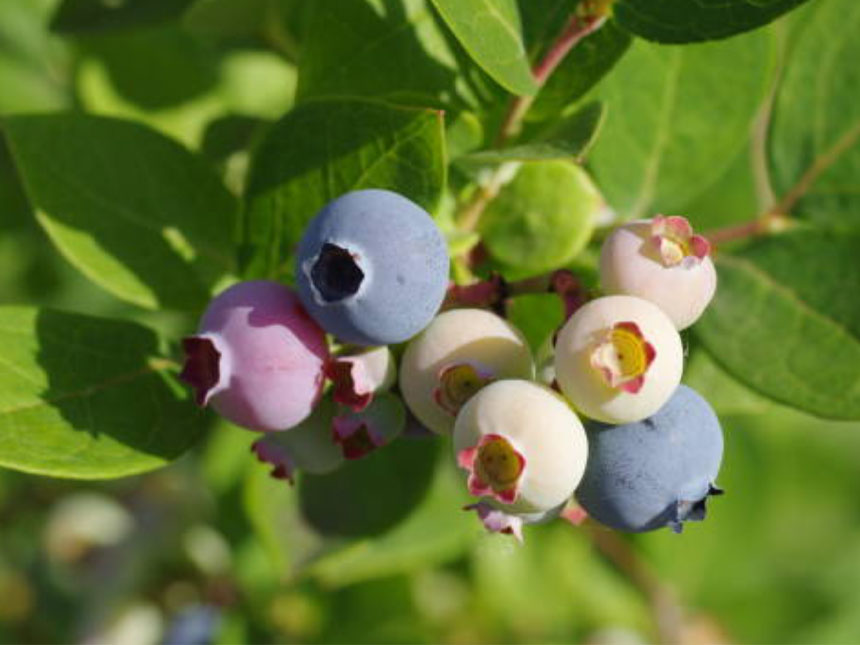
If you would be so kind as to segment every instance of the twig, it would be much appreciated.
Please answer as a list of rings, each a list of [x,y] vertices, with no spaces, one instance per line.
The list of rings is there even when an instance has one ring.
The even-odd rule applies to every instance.
[[[680,643],[682,639],[683,613],[673,590],[665,585],[646,562],[642,560],[631,545],[612,531],[598,526],[589,521],[582,525],[587,535],[598,550],[643,593],[650,605],[659,641],[665,645]]]
[[[584,14],[574,13],[570,18],[559,36],[550,48],[544,57],[533,69],[534,79],[539,89],[543,86],[574,46],[584,38],[601,27],[606,21],[606,11],[604,7],[600,6],[592,11]],[[516,96],[512,100],[498,133],[495,144],[498,148],[519,131],[522,119],[535,100],[535,95]]]

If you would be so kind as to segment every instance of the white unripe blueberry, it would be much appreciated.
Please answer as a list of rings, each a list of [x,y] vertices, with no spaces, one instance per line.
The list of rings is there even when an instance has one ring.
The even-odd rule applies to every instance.
[[[438,315],[424,331],[409,344],[401,361],[399,383],[404,400],[412,412],[428,429],[441,434],[450,434],[457,414],[464,403],[482,387],[491,381],[508,378],[532,379],[534,372],[533,360],[527,341],[519,331],[508,322],[492,313],[479,309],[455,309]]]
[[[615,230],[605,241],[602,247],[600,261],[600,277],[603,290],[608,294],[623,294],[637,296],[657,304],[669,317],[679,331],[693,324],[702,314],[715,293],[717,281],[716,269],[709,255],[709,245],[704,238],[692,234],[692,230],[684,217],[658,217],[651,220],[641,220],[628,223]]]
[[[606,296],[589,302],[577,311],[559,331],[555,349],[555,369],[557,382],[564,396],[580,411],[588,417],[609,423],[628,423],[642,419],[656,412],[668,399],[679,384],[683,368],[683,351],[680,337],[672,322],[662,310],[651,302],[632,296]]]
[[[486,386],[464,405],[455,423],[453,439],[458,465],[469,473],[468,484],[471,495],[484,498],[491,504],[507,513],[522,514],[542,513],[558,507],[571,496],[584,473],[588,451],[586,435],[582,423],[564,399],[550,389],[533,382],[521,380],[501,380]]]

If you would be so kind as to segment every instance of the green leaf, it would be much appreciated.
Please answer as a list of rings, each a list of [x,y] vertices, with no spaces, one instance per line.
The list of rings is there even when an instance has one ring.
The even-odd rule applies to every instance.
[[[685,43],[724,38],[762,26],[807,0],[695,0],[617,0],[613,8],[615,17],[622,26],[637,35],[650,40],[667,43]]]
[[[428,0],[339,0],[335,2],[317,2],[312,5],[297,89],[297,99],[331,96],[352,96],[383,97],[393,101],[400,99],[416,104],[442,101],[448,104],[455,103],[458,96],[470,105],[476,102],[467,86],[458,80],[458,61],[442,27],[438,25]]]
[[[856,296],[860,291],[860,265],[857,261],[860,234],[840,234],[807,230],[799,230],[759,242],[738,255],[724,256],[718,260],[719,285],[716,297],[696,327],[698,335],[712,356],[735,377],[766,396],[825,418],[842,419],[860,419],[860,304]]]
[[[595,32],[578,43],[563,60],[540,90],[533,104],[525,117],[527,122],[553,120],[567,108],[583,96],[614,67],[628,49],[632,40],[628,33],[618,27],[614,20],[609,20]]]
[[[638,41],[596,92],[608,105],[608,116],[600,138],[590,156],[590,162],[597,182],[610,204],[624,219],[650,216],[654,211],[675,212],[722,175],[748,139],[749,128],[756,114],[772,71],[773,39],[770,33],[757,32],[722,42],[683,46],[661,46]]]
[[[524,45],[518,8],[515,0],[431,0],[445,22],[470,55],[495,81],[514,94],[534,94],[537,90],[537,85],[532,75]]]
[[[298,489],[301,510],[308,523],[319,533],[326,536],[363,537],[384,533],[411,514],[425,497],[431,484],[439,450],[439,440],[435,437],[403,437],[356,461],[348,461],[335,472],[325,475],[303,474]]]
[[[136,324],[44,309],[2,307],[0,315],[0,465],[18,470],[53,476],[89,479],[118,477],[155,469],[177,458],[200,438],[206,418],[191,402],[184,389],[172,379],[173,363],[159,357],[159,341],[153,332]]]
[[[44,23],[47,18],[44,4],[27,0],[4,0],[0,5],[0,104],[0,114],[50,111],[68,107],[71,103],[71,94],[69,90],[71,71],[68,46],[45,32]]]
[[[786,205],[799,214],[824,223],[860,225],[860,193],[857,189],[857,178],[860,174],[860,103],[857,99],[856,88],[860,82],[860,43],[854,36],[860,28],[860,4],[851,0],[830,0],[810,5],[798,27],[799,34],[790,51],[785,67],[784,78],[777,95],[770,140],[770,158],[774,188],[780,196],[796,189],[799,202]]]
[[[446,171],[445,142],[442,114],[437,110],[402,108],[363,100],[342,99],[309,102],[299,105],[273,127],[256,151],[248,182],[244,228],[245,273],[249,275],[275,277],[290,273],[293,247],[300,239],[309,220],[329,201],[349,191],[366,188],[388,189],[400,193],[433,212],[441,197]]]
[[[461,475],[454,472],[454,468],[443,466],[438,468],[427,497],[410,517],[387,532],[375,538],[358,541],[324,556],[310,566],[308,572],[328,587],[341,587],[372,579],[426,568],[455,558],[462,554],[476,535],[477,521],[473,514],[464,513],[462,507],[469,502]]]
[[[525,144],[499,149],[477,151],[460,157],[456,162],[467,165],[495,165],[512,161],[567,160],[573,159],[580,163],[594,143],[604,121],[605,109],[601,102],[596,101],[587,104],[572,114],[556,122],[552,127]]]
[[[124,0],[120,2],[107,2],[103,0],[63,0],[53,17],[50,26],[53,31],[64,33],[77,33],[118,29],[127,29],[164,22],[181,15],[194,0]]]
[[[566,264],[588,243],[594,227],[597,213],[603,204],[601,197],[585,171],[571,162],[561,161],[536,161],[523,164],[512,181],[503,186],[499,193],[490,203],[483,214],[480,225],[483,241],[493,256],[505,264],[534,271],[548,270]]]
[[[111,119],[74,114],[10,117],[2,125],[30,202],[42,226],[65,257],[91,280],[117,296],[142,307],[196,309],[205,304],[214,283],[233,268],[235,201],[208,166],[176,143],[137,124]]]
[[[147,110],[165,109],[188,101],[203,94],[214,87],[219,79],[218,59],[213,51],[174,24],[128,32],[109,32],[90,35],[78,39],[79,45],[87,58],[96,59],[103,64],[113,87],[125,100]]]

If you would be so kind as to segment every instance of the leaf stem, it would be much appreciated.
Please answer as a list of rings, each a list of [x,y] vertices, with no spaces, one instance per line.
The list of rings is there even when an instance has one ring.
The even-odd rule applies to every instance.
[[[834,163],[838,160],[841,155],[855,144],[860,136],[860,120],[850,128],[827,150],[816,158],[815,162],[807,169],[797,182],[767,213],[784,215],[789,213],[796,205],[799,200],[806,194],[814,182]]]
[[[578,42],[601,27],[606,22],[607,14],[605,3],[599,2],[594,3],[586,1],[582,5],[587,7],[585,12],[576,11],[570,17],[561,33],[544,56],[533,69],[534,79],[539,89],[543,87],[551,75]],[[523,118],[535,100],[536,94],[513,97],[500,128],[495,143],[496,147],[500,147],[520,130]]]

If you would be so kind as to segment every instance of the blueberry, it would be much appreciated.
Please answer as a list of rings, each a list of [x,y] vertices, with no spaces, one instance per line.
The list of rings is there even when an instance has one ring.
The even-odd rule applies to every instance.
[[[327,332],[345,342],[363,345],[384,345],[405,341],[423,329],[435,315],[444,298],[448,282],[449,262],[445,240],[429,214],[405,197],[389,191],[369,189],[348,193],[327,204],[311,221],[299,245],[297,263],[298,292],[307,310]]]
[[[586,424],[589,440],[589,452],[585,474],[576,492],[576,499],[591,517],[608,526],[622,531],[641,532],[669,526],[679,533],[685,520],[702,520],[705,516],[705,502],[708,497],[722,492],[714,484],[720,465],[723,449],[723,435],[716,415],[708,403],[691,388],[681,384],[664,406],[652,416],[637,422],[615,427],[594,422]]]
[[[669,317],[679,331],[690,326],[700,317],[714,296],[717,283],[716,269],[709,255],[710,247],[706,239],[694,234],[687,220],[678,216],[658,216],[651,220],[640,220],[628,223],[616,229],[603,243],[600,260],[600,273],[601,285],[606,293],[631,295],[646,299],[658,305]]]
[[[200,322],[198,334],[182,340],[186,358],[181,378],[195,389],[195,400],[201,406],[211,404],[221,416],[238,425],[258,431],[278,431],[293,427],[308,417],[321,394],[324,382],[323,369],[329,358],[324,332],[303,309],[296,294],[283,285],[268,281],[250,281],[235,284],[217,296],[209,305]]]

